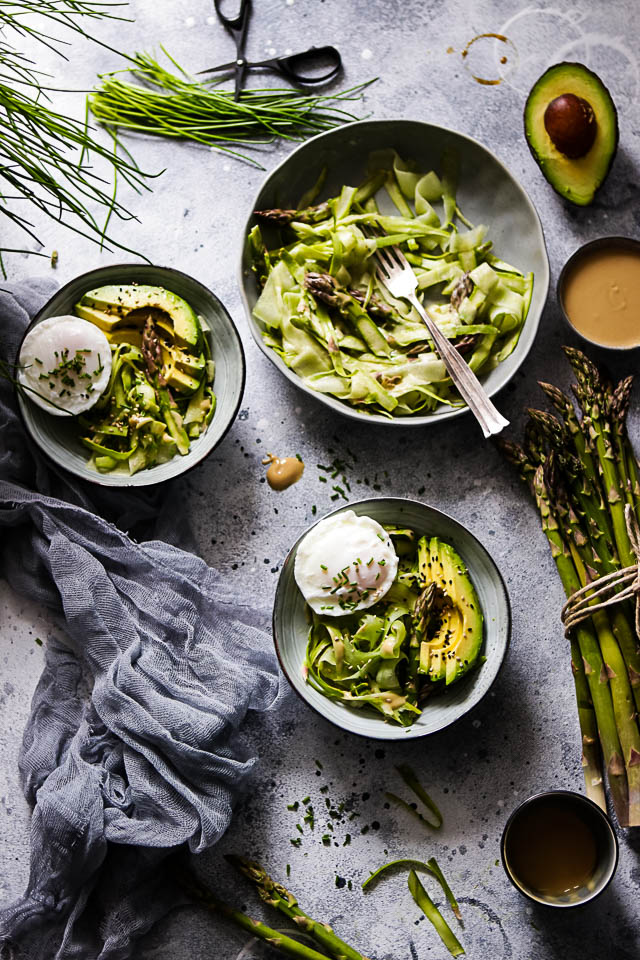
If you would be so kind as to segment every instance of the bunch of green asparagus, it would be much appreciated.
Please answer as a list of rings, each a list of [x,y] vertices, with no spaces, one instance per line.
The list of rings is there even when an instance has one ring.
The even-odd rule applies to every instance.
[[[627,433],[626,422],[633,378],[629,376],[614,387],[581,351],[567,347],[563,348],[578,382],[573,387],[579,410],[565,393],[548,383],[539,384],[559,415],[530,409],[523,445],[501,442],[501,447],[532,492],[567,597],[603,576],[638,563],[627,528],[625,510],[638,520],[640,513],[639,466]],[[617,817],[621,826],[640,826],[640,650],[634,603],[631,599],[598,610],[570,631],[571,657],[583,747],[583,765],[587,795],[605,810],[604,767]]]

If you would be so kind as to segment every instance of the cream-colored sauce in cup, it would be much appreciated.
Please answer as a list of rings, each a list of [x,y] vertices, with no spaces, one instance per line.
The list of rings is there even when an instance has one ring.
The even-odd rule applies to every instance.
[[[636,250],[612,243],[611,247],[595,249],[578,258],[569,268],[563,286],[562,301],[565,312],[572,326],[587,339],[604,346],[618,348],[629,348],[640,345],[640,248]]]

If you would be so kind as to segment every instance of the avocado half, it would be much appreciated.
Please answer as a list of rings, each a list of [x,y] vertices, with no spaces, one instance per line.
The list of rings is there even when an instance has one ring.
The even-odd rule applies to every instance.
[[[544,176],[558,193],[576,205],[585,206],[591,203],[597,190],[606,178],[617,149],[619,136],[617,111],[608,89],[597,75],[581,63],[563,62],[551,67],[541,76],[530,91],[524,110],[525,135],[530,149]]]

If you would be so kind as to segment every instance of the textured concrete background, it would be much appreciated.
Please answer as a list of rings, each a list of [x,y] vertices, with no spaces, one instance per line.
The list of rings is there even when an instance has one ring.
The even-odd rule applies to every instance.
[[[285,685],[276,709],[247,725],[246,738],[261,757],[256,779],[226,838],[205,860],[230,900],[255,907],[254,898],[220,858],[228,850],[257,856],[282,878],[290,863],[291,885],[305,905],[378,960],[446,956],[446,950],[417,911],[400,877],[364,898],[359,885],[371,869],[396,856],[438,857],[463,906],[466,927],[460,936],[470,957],[599,960],[613,949],[618,960],[636,959],[640,946],[638,918],[639,842],[622,834],[620,867],[613,885],[591,908],[558,914],[529,906],[511,887],[498,864],[500,831],[512,806],[533,792],[550,787],[581,788],[579,736],[568,655],[558,618],[563,595],[534,510],[510,471],[468,417],[421,432],[352,427],[286,383],[250,340],[236,287],[239,229],[264,174],[242,163],[194,146],[137,140],[134,153],[146,170],[166,169],[150,196],[123,196],[141,220],[121,227],[119,237],[154,261],[179,267],[209,285],[227,305],[244,339],[248,364],[247,388],[238,421],[215,453],[176,490],[187,499],[201,554],[268,614],[282,557],[313,516],[331,509],[330,490],[318,480],[317,464],[344,455],[354,496],[368,494],[375,482],[383,493],[421,498],[463,521],[492,552],[508,583],[515,617],[511,651],[492,693],[470,716],[437,737],[393,749],[344,735],[310,713]],[[450,0],[257,0],[247,51],[253,58],[322,43],[336,43],[344,56],[346,85],[379,75],[361,110],[376,117],[413,117],[452,126],[485,142],[527,188],[542,218],[551,260],[552,288],[565,258],[583,241],[611,232],[639,236],[637,30],[631,0],[583,4],[580,11],[560,0],[551,7]],[[542,178],[523,140],[521,115],[526,91],[547,65],[562,59],[584,61],[607,81],[620,111],[621,142],[611,176],[591,209],[568,208]],[[52,631],[41,611],[0,584],[3,624],[0,639],[0,900],[5,901],[24,888],[28,861],[28,814],[17,779],[17,749],[44,651],[34,642]],[[124,50],[168,47],[181,63],[196,70],[231,58],[233,44],[216,23],[210,0],[134,0],[130,8],[135,24],[102,27],[101,38]],[[179,911],[147,937],[137,956],[169,960],[190,956],[231,960],[264,956],[234,930],[193,909]],[[530,359],[500,398],[500,406],[518,427],[523,407],[539,403],[538,377],[566,385],[570,379],[558,346],[567,340],[552,293]],[[385,808],[384,790],[401,788],[393,766],[410,760],[445,813],[445,827],[435,838],[400,811]],[[37,224],[48,251],[58,247],[60,282],[97,265],[123,260],[49,224]],[[77,39],[67,64],[47,55],[40,62],[68,87],[89,88],[97,71],[119,66],[114,54]],[[309,794],[318,813],[327,797],[359,816],[335,826],[341,846],[323,847],[324,816],[297,848],[291,845],[299,818],[286,804]],[[262,455],[268,450],[283,455],[300,453],[308,465],[303,480],[284,494],[273,493],[263,481]],[[511,42],[504,83],[481,87],[469,73],[496,77],[494,40],[478,41],[466,61],[459,55],[469,40],[483,32],[505,33]],[[38,275],[48,262],[16,256],[8,263],[12,279]],[[270,170],[291,148],[279,145],[261,151],[262,163]],[[58,94],[58,104],[81,115],[83,98]],[[633,372],[638,360],[634,355],[618,362],[616,372]],[[637,415],[631,432],[640,440]],[[337,887],[336,876],[353,884]]]

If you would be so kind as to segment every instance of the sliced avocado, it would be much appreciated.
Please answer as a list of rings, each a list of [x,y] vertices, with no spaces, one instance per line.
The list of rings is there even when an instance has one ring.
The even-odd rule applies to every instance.
[[[175,366],[179,369],[201,380],[205,368],[205,359],[203,354],[196,355],[184,352],[174,348],[173,354]]]
[[[199,349],[201,341],[201,330],[199,321],[195,313],[188,303],[176,294],[162,287],[146,285],[108,285],[89,291],[82,296],[81,304],[103,312],[125,318],[132,312],[152,309],[162,311],[170,317],[176,341],[181,345]]]
[[[163,367],[163,376],[169,386],[183,393],[192,393],[197,390],[200,384],[200,380],[195,378],[183,371],[172,365]]]
[[[464,625],[461,613],[456,603],[451,602],[443,611],[438,631],[432,640],[422,642],[420,652],[420,672],[428,674],[430,680],[434,682],[447,679],[449,673],[448,669],[453,653],[463,636]]]
[[[446,596],[438,629],[432,640],[421,642],[419,671],[435,682],[443,680],[448,685],[463,676],[477,661],[483,643],[483,617],[476,591],[462,560],[451,546],[435,538],[430,540],[427,546],[425,537],[419,544],[418,556],[420,579],[425,584],[433,580]]]
[[[576,205],[589,205],[607,175],[616,152],[619,138],[617,112],[609,91],[597,75],[580,63],[563,62],[550,67],[533,86],[526,102],[524,113],[525,134],[530,149],[544,176],[558,193]]]
[[[107,334],[123,325],[123,318],[117,315],[109,314],[101,310],[85,305],[82,302],[74,305],[74,311],[77,316],[94,324]]]
[[[174,339],[174,331],[172,326],[170,322],[163,320],[157,317],[155,322],[158,327],[167,335],[172,343]]]
[[[206,364],[204,354],[201,353],[197,355],[184,351],[175,346],[162,344],[161,348],[162,352],[163,363],[167,368],[174,367],[200,380],[205,372]]]
[[[105,334],[108,340],[112,344],[122,344],[120,343],[132,344],[141,350],[142,344],[142,331],[140,328],[128,327],[118,327],[114,330],[105,330]]]

